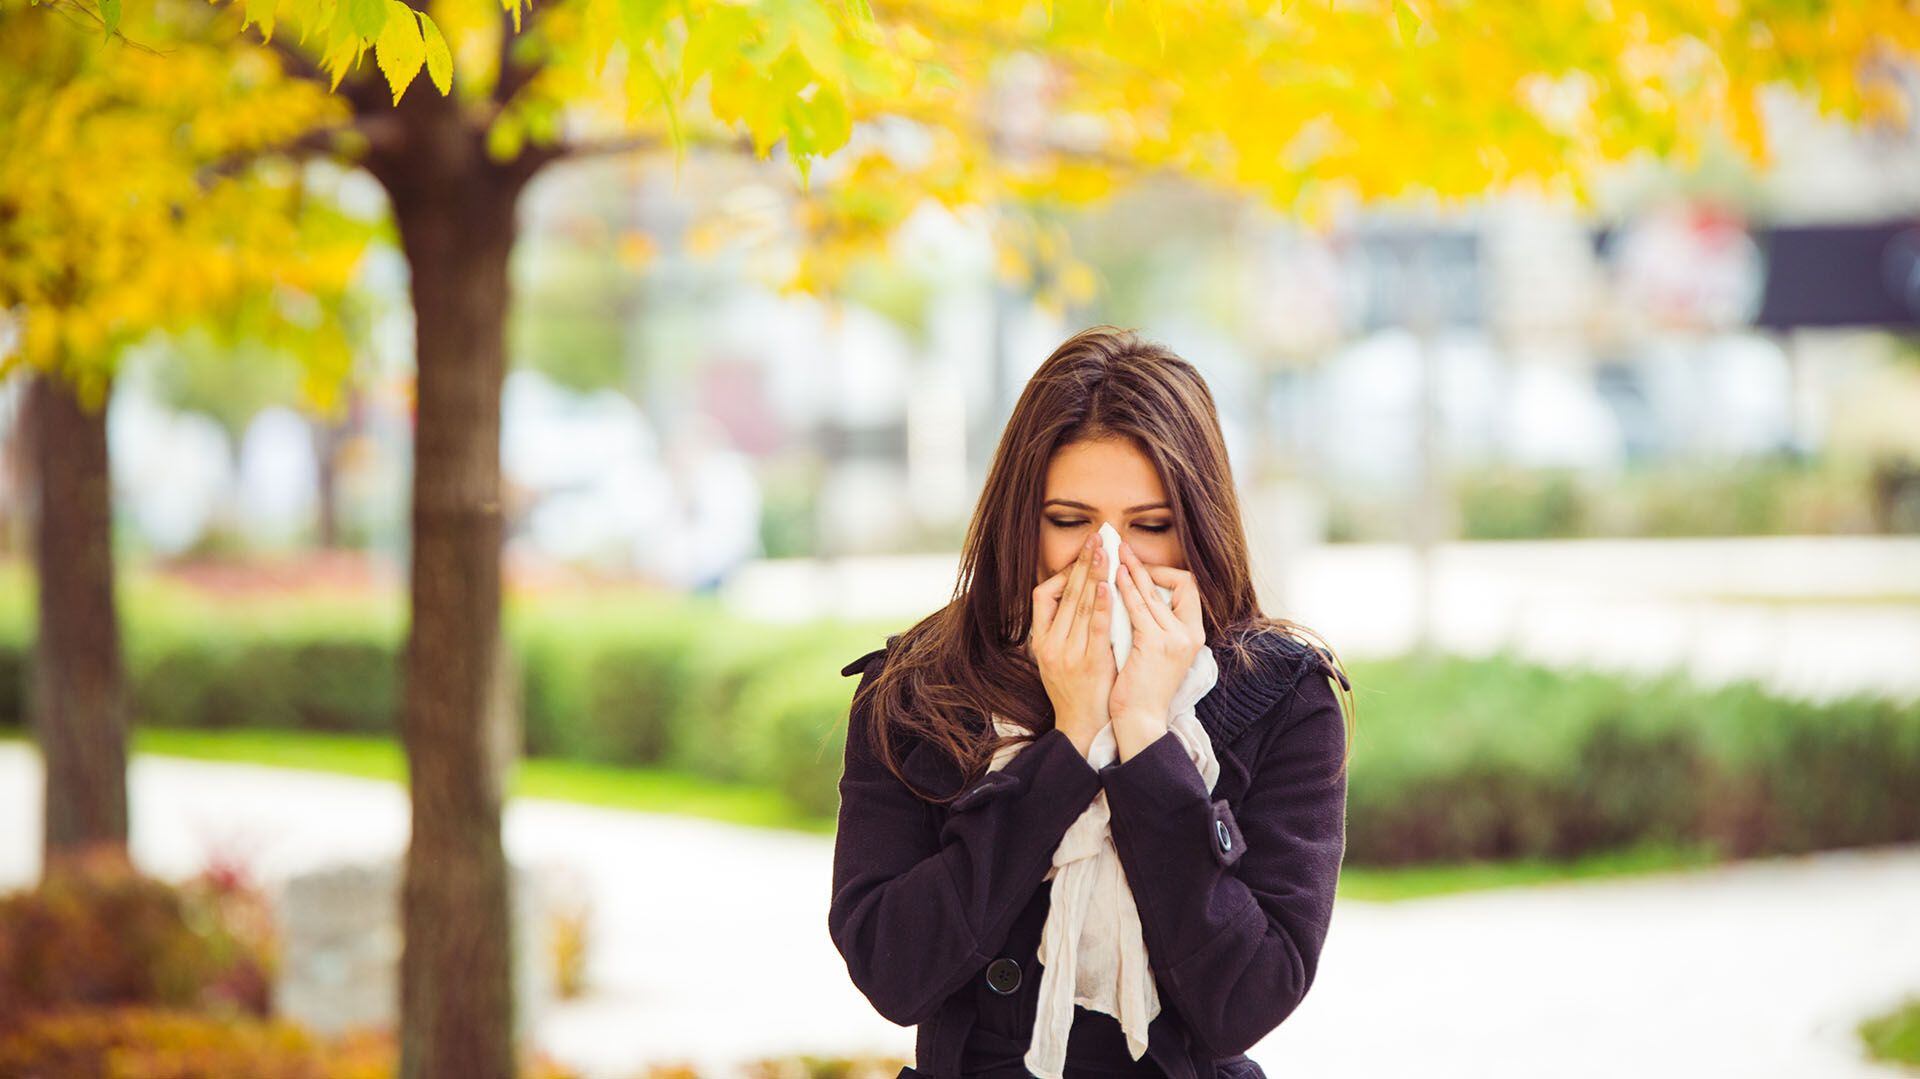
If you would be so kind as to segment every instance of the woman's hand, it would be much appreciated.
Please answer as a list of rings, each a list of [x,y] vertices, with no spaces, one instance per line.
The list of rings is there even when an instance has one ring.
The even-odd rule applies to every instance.
[[[1122,762],[1152,743],[1168,731],[1172,699],[1206,639],[1196,578],[1188,571],[1166,566],[1146,566],[1124,541],[1120,544],[1121,567],[1116,579],[1132,624],[1132,646],[1125,666],[1119,669],[1109,700],[1109,712]],[[1152,586],[1158,584],[1172,590],[1171,605]]]
[[[1104,553],[1092,535],[1072,564],[1036,587],[1033,593],[1033,622],[1028,645],[1054,709],[1055,722],[1085,757],[1098,731],[1109,722],[1109,702],[1116,671],[1110,633],[1110,602],[1103,576]]]

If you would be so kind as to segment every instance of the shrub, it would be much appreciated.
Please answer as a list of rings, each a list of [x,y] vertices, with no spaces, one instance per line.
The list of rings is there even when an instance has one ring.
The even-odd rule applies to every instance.
[[[347,1041],[336,1047],[325,1044],[301,1027],[288,1022],[152,1007],[64,1009],[39,1014],[13,1032],[0,1037],[0,1075],[32,1075],[41,1079],[224,1079],[241,1075],[263,1079],[385,1079],[393,1074],[390,1049],[377,1042]]]
[[[215,867],[178,886],[142,874],[111,844],[55,861],[37,885],[0,897],[0,1030],[37,1010],[77,1006],[140,1004],[267,1014],[274,958],[269,901],[230,866]]]
[[[769,662],[768,667],[743,690],[735,705],[739,714],[741,764],[748,779],[777,789],[805,813],[828,818],[836,813],[852,681],[839,673],[838,665],[809,652],[792,654]]]
[[[557,602],[513,614],[508,623],[512,642],[523,666],[525,750],[528,754],[627,764],[656,764],[671,753],[671,718],[690,692],[688,659],[711,615],[701,604],[662,601],[589,607]]]
[[[37,1079],[234,1079],[389,1079],[397,1073],[397,1053],[392,1033],[367,1028],[326,1040],[289,1021],[161,1008],[135,1007],[66,1009],[37,1014],[21,1027],[0,1037],[0,1075],[33,1076]],[[520,1070],[529,1079],[578,1079],[577,1073],[536,1052]]]
[[[359,1079],[388,1079],[398,1070],[392,1031],[362,1030],[325,1040],[271,1014],[272,907],[236,863],[218,861],[178,885],[143,875],[114,844],[101,846],[53,861],[39,884],[0,897],[0,1075],[58,1079]],[[577,1079],[574,1073],[535,1053],[521,1071],[537,1079]]]
[[[1452,471],[1446,481],[1457,507],[1461,535],[1468,539],[1528,539],[1586,537],[1820,534],[1851,534],[1896,531],[1907,522],[1879,509],[1890,497],[1877,489],[1870,464],[1856,461],[1758,458],[1731,462],[1635,463],[1613,474],[1558,467],[1528,467],[1506,464],[1463,466]],[[1398,518],[1343,491],[1334,499],[1347,535],[1368,539],[1399,537]]]
[[[781,671],[799,652],[814,652],[816,628],[772,626],[717,620],[705,627],[696,648],[688,654],[690,692],[671,716],[672,764],[723,780],[748,781],[754,779],[748,730],[759,725],[748,717],[748,709],[755,707],[752,686],[770,681],[781,685]],[[831,660],[823,656],[815,661],[824,666]]]
[[[1856,1032],[1865,1044],[1869,1056],[1874,1059],[1920,1069],[1920,994],[1914,994],[1889,1011],[1869,1017],[1857,1025]]]
[[[1867,695],[1819,704],[1769,695],[1750,682],[1703,690],[1675,672],[1649,677],[1553,670],[1509,655],[1478,659],[1364,661],[1350,664],[1360,716],[1349,784],[1348,862],[1373,865],[1526,857],[1563,858],[1650,842],[1705,843],[1732,857],[1920,840],[1920,822],[1910,810],[1920,798],[1920,705]]]
[[[398,645],[379,627],[310,624],[288,619],[280,624],[252,625],[232,622],[156,627],[128,634],[130,689],[134,710],[142,722],[163,727],[306,729],[331,732],[394,733],[398,684]]]

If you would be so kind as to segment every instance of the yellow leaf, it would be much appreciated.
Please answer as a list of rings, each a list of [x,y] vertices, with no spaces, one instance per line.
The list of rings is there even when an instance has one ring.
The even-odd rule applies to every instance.
[[[420,25],[412,8],[398,0],[386,0],[387,15],[375,44],[376,59],[392,90],[394,103],[398,103],[426,60],[427,52]]]
[[[448,44],[441,31],[425,11],[419,13],[425,49],[425,62],[430,78],[443,95],[451,91],[452,60]]]
[[[246,0],[243,15],[243,27],[250,24],[260,26],[263,40],[270,41],[275,24],[276,0]]]

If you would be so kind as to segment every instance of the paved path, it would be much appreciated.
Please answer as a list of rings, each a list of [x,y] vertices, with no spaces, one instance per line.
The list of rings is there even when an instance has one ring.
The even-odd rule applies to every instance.
[[[1533,887],[1389,904],[1343,901],[1337,908],[1319,979],[1303,1007],[1252,1053],[1274,1074],[1498,1078],[1645,1076],[1834,1079],[1901,1074],[1860,1062],[1849,1031],[1855,1018],[1920,987],[1920,846],[1776,860],[1640,879]],[[714,1066],[760,1054],[870,1050],[910,1055],[912,1031],[881,1020],[851,986],[825,932],[831,841],[693,820],[521,799],[506,818],[509,854],[547,874],[580,873],[596,903],[595,994],[556,1008],[537,1023],[544,1046],[598,1076],[627,1076],[649,1061],[679,1057]],[[213,849],[246,848],[270,885],[305,867],[399,852],[407,831],[404,796],[396,785],[336,776],[138,755],[131,770],[136,859],[164,876],[191,873]],[[4,741],[0,754],[0,888],[22,885],[37,872],[42,771],[30,745]]]

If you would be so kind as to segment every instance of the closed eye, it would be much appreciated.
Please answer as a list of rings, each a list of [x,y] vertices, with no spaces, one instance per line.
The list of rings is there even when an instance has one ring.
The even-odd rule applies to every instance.
[[[1049,523],[1060,529],[1066,530],[1082,527],[1088,523],[1085,519],[1063,520],[1048,517]],[[1170,524],[1151,525],[1145,524],[1136,524],[1131,527],[1153,534],[1161,534],[1170,531],[1172,527]]]

